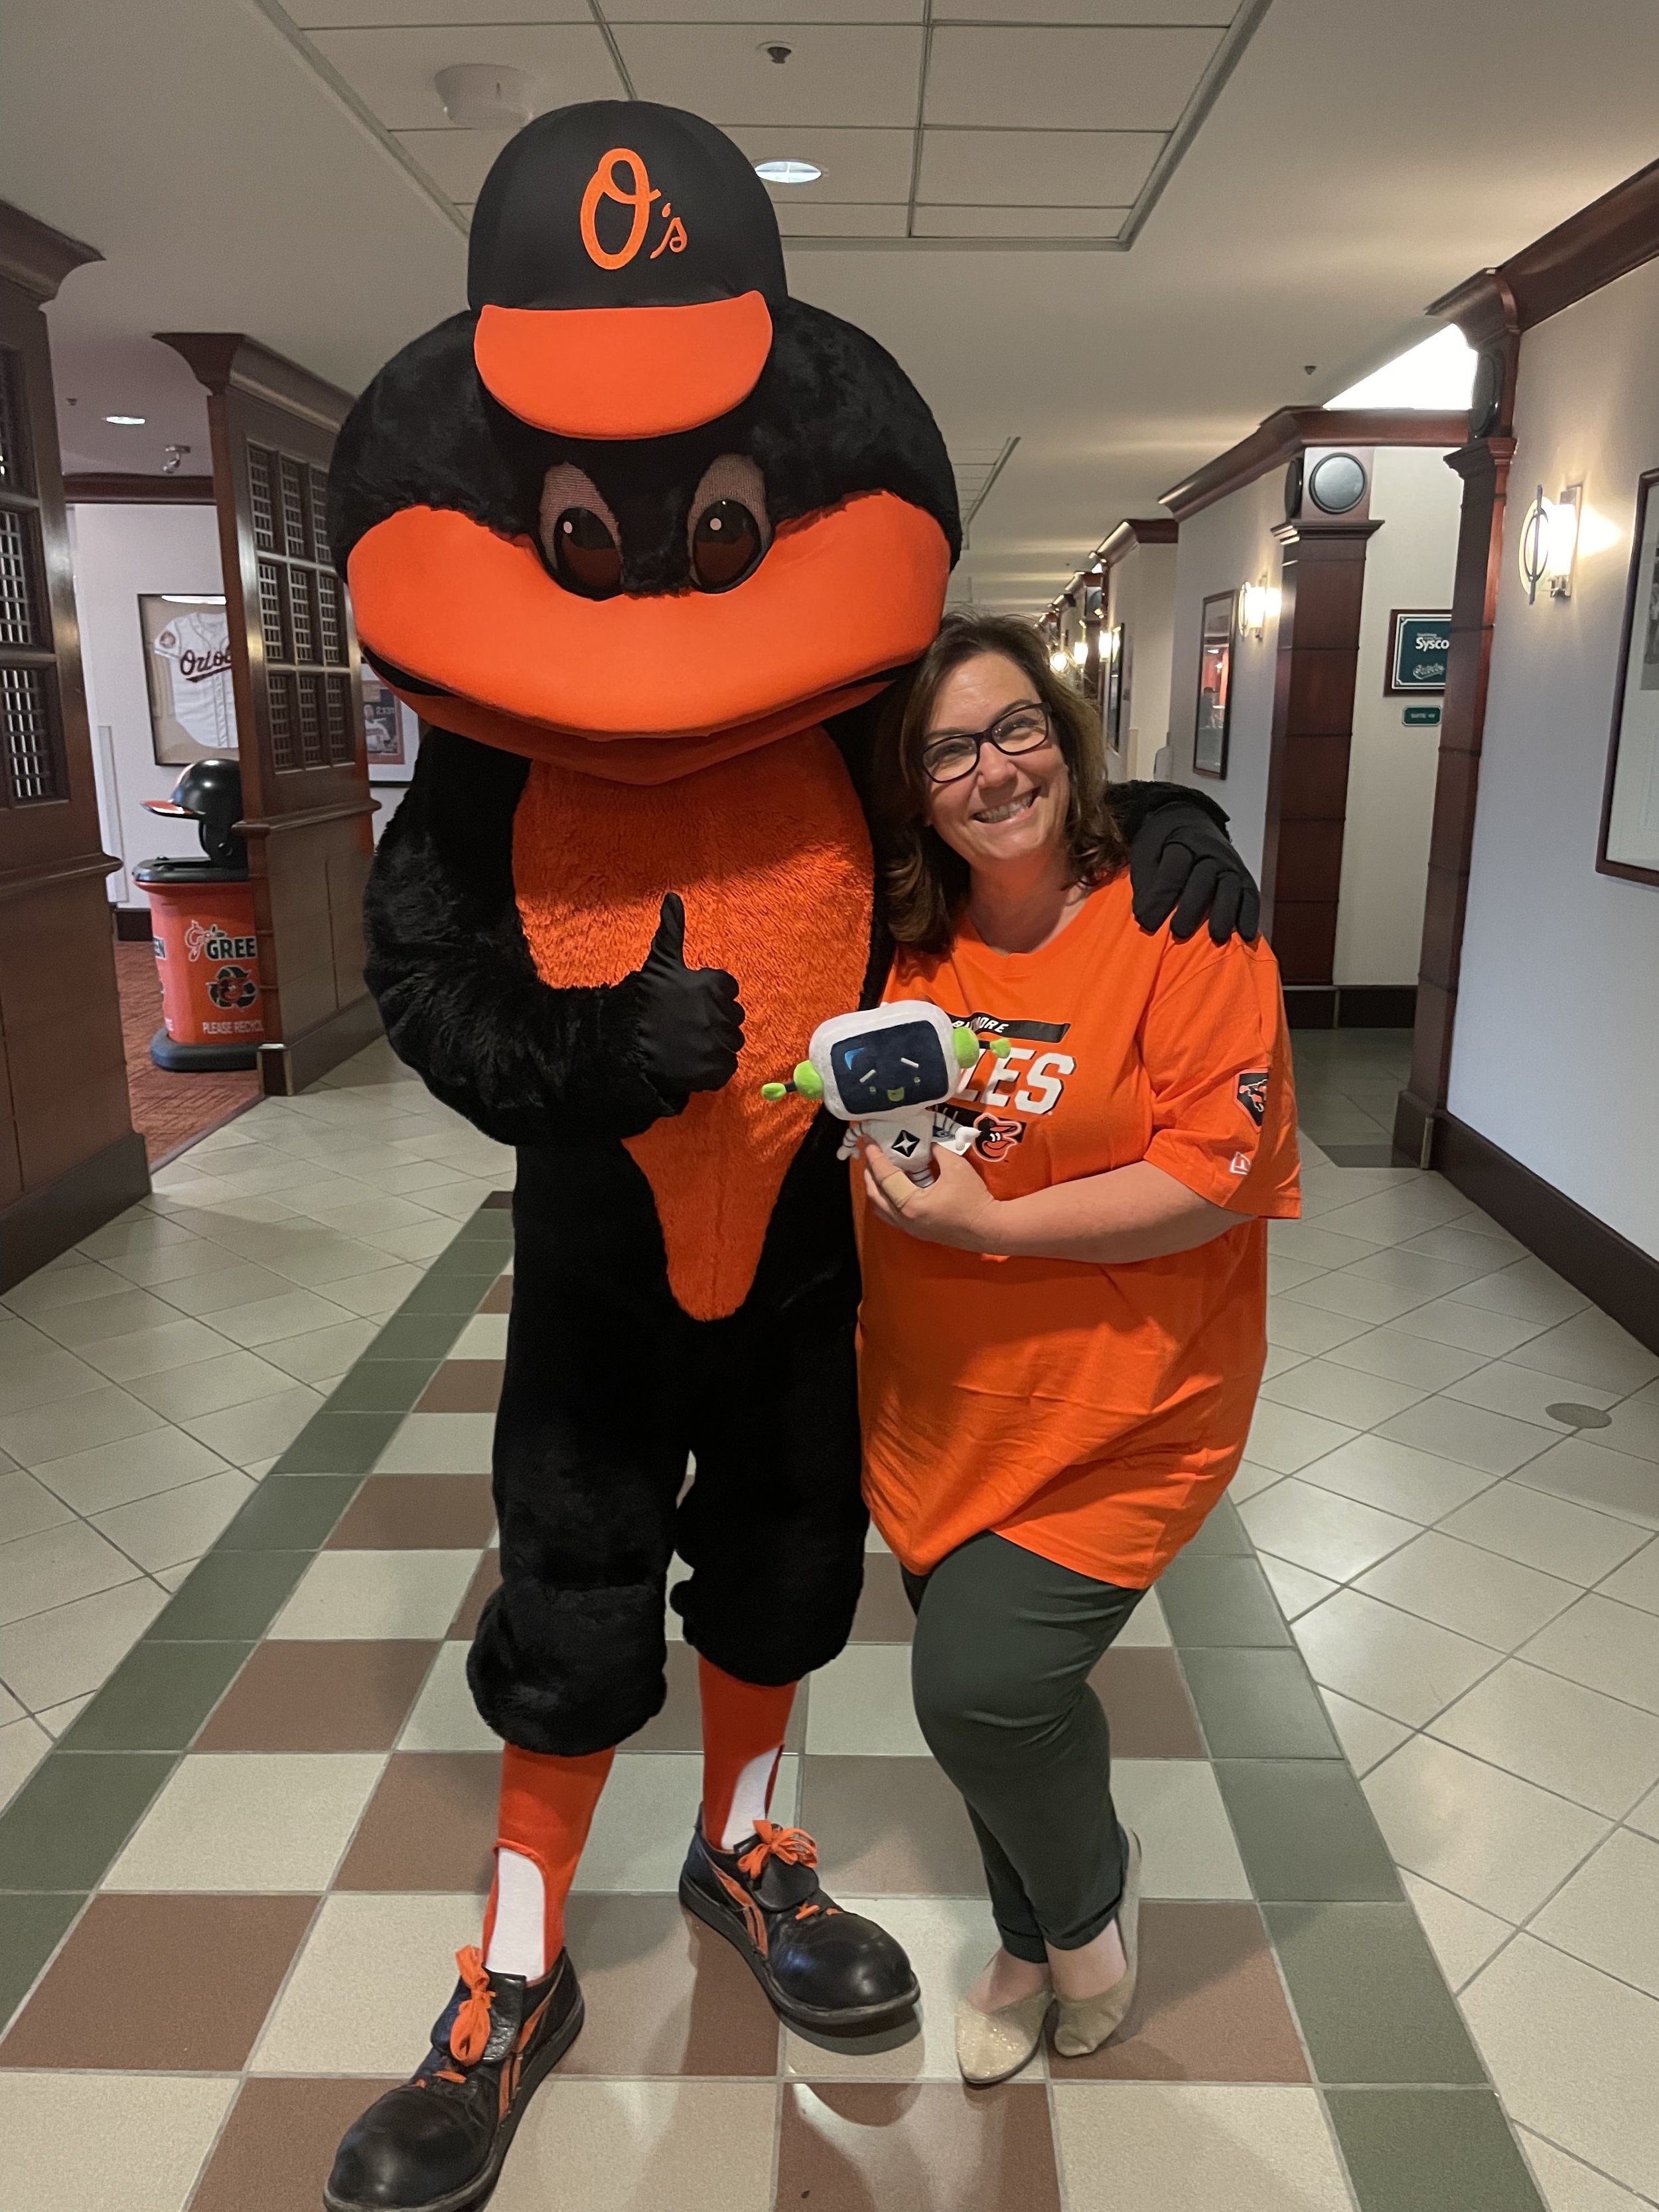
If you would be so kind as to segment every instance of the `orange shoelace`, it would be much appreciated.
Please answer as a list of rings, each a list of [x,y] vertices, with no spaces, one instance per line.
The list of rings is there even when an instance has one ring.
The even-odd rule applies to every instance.
[[[756,1845],[738,1859],[739,1870],[751,1881],[757,1880],[769,1860],[775,1857],[786,1863],[815,1868],[817,1862],[816,1842],[807,1832],[762,1820],[757,1824]],[[840,1908],[810,1903],[800,1907],[793,1917],[801,1921],[824,1911],[838,1912]]]
[[[482,2057],[489,2039],[493,1990],[479,1948],[469,1946],[456,1954],[456,1964],[470,1993],[453,2024],[449,2042],[451,2053],[462,2066],[473,2065]]]

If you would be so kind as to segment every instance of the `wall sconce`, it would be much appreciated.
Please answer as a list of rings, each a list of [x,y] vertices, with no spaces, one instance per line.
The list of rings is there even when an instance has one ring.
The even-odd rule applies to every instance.
[[[1552,598],[1570,598],[1578,544],[1583,485],[1565,486],[1556,501],[1547,500],[1540,483],[1522,522],[1519,546],[1520,572],[1528,592],[1528,605],[1534,603],[1539,585],[1547,581]]]
[[[1264,634],[1266,622],[1271,611],[1272,594],[1264,580],[1246,584],[1241,589],[1239,599],[1239,626],[1243,634],[1259,639]]]
[[[1056,645],[1050,652],[1048,658],[1050,670],[1057,676],[1067,674],[1072,665],[1069,656],[1062,647]]]
[[[1078,669],[1082,669],[1086,664],[1088,657],[1088,645],[1086,638],[1080,636],[1073,641],[1071,648],[1071,660]]]

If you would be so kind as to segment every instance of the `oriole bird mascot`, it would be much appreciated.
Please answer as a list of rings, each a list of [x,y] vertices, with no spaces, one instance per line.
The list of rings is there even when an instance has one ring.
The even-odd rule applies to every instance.
[[[677,1552],[691,1570],[672,1595],[700,1668],[703,1794],[680,1886],[684,1905],[736,1946],[783,2017],[818,2031],[860,2031],[902,2015],[917,1993],[896,1941],[819,1887],[811,1838],[768,1817],[795,1683],[842,1650],[860,1590],[864,1535],[854,1360],[858,1275],[839,1125],[803,1100],[769,1105],[759,1090],[825,1017],[878,1000],[888,962],[863,801],[877,698],[933,639],[960,537],[951,468],[933,416],[891,357],[857,329],[789,295],[772,205],[740,150],[697,117],[648,103],[593,103],[542,116],[507,146],[483,186],[471,228],[468,307],[398,354],[363,394],[340,435],[332,473],[333,526],[366,653],[429,726],[413,782],[380,847],[368,897],[368,976],[394,1048],[446,1103],[517,1152],[515,1285],[494,1453],[502,1578],[472,1644],[468,1674],[480,1714],[505,1742],[495,1879],[483,1931],[416,2073],[371,2106],[343,2140],[325,2196],[331,2212],[468,2212],[489,2195],[527,2100],[580,2030],[583,2001],[562,1936],[563,1905],[615,1749],[664,1703],[665,1575]],[[1224,936],[1253,890],[1212,813],[1175,787],[1129,787],[1123,799],[1144,919],[1212,905]]]

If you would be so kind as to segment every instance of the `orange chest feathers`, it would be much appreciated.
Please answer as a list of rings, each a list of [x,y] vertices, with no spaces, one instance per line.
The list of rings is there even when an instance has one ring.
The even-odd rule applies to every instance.
[[[685,902],[687,964],[725,969],[736,977],[745,1012],[744,1042],[734,1080],[720,1091],[694,1094],[683,1115],[662,1119],[626,1146],[652,1186],[675,1298],[693,1318],[712,1319],[733,1312],[748,1292],[784,1174],[814,1112],[798,1098],[771,1105],[759,1097],[762,1083],[787,1076],[819,1021],[856,1006],[869,957],[873,863],[861,807],[834,743],[815,728],[685,777],[650,787],[614,783],[541,762],[532,766],[514,820],[514,868],[518,908],[538,975],[555,988],[615,983],[643,963],[657,925],[663,893],[678,890]]]

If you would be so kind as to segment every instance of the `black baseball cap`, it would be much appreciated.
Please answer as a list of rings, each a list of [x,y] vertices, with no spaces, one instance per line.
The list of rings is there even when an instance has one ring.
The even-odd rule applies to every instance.
[[[600,101],[567,106],[537,118],[514,137],[492,165],[474,210],[469,258],[468,301],[478,315],[473,355],[484,385],[506,408],[537,427],[581,438],[632,439],[686,430],[728,411],[751,392],[770,353],[773,311],[787,295],[775,216],[764,186],[739,149],[716,128],[690,112],[645,101]]]

